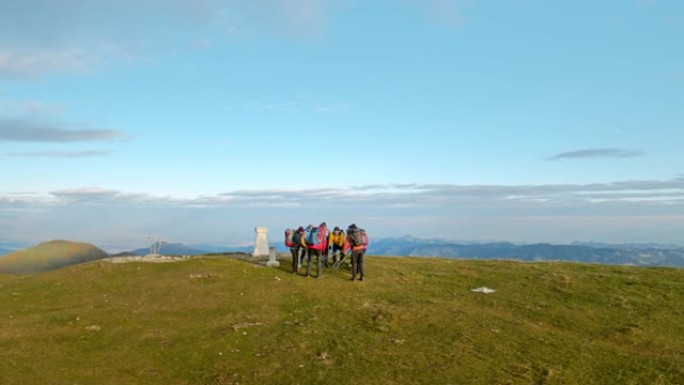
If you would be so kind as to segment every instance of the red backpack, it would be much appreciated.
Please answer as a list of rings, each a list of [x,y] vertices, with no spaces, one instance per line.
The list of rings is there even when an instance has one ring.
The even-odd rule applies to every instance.
[[[323,250],[327,247],[326,240],[327,242],[325,229],[321,226],[319,227],[314,227],[310,230],[308,232],[306,236],[306,241],[308,248],[316,250]]]
[[[294,237],[295,230],[293,229],[286,229],[285,232],[285,246],[290,247],[294,247],[295,245],[293,237]]]

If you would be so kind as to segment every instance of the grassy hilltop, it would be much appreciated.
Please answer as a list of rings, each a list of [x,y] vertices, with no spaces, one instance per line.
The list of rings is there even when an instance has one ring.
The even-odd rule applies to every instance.
[[[92,262],[34,275],[0,276],[0,384],[405,384],[684,384],[684,269],[527,262],[371,257],[367,261],[367,282],[350,282],[346,271],[328,272],[322,280],[289,274],[289,261],[283,261],[280,268],[265,268],[235,259],[203,258],[165,264]],[[483,285],[498,290],[492,294],[473,293],[469,290]]]
[[[0,259],[0,274],[26,274],[50,270],[61,267],[108,257],[106,252],[93,245],[86,243],[82,243],[60,240],[54,240],[8,254]]]

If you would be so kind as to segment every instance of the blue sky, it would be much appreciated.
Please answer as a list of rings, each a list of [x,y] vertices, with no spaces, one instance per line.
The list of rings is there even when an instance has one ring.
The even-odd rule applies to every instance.
[[[235,245],[253,242],[255,226],[267,226],[278,241],[283,228],[324,221],[333,226],[357,223],[376,237],[410,235],[474,241],[489,240],[562,243],[579,241],[684,243],[684,2],[672,0],[552,1],[514,0],[293,0],[217,1],[0,0],[0,237],[0,241],[39,242],[55,238],[92,242],[112,252],[141,246],[151,234],[175,242]]]

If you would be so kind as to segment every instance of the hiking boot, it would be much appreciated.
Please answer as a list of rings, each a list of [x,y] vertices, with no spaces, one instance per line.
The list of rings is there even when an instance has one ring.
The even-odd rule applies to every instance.
[[[360,279],[359,277],[359,281],[364,281],[364,279],[362,276]]]

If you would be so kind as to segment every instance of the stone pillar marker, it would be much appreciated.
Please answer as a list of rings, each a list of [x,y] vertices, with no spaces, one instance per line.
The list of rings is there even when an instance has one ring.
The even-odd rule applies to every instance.
[[[274,247],[270,247],[269,250],[269,260],[270,261],[266,262],[266,266],[271,267],[278,267],[279,265],[279,261],[277,261],[276,256],[276,248]]]
[[[252,254],[253,257],[270,256],[269,249],[268,238],[267,234],[268,234],[268,227],[255,227],[256,237],[255,242],[255,246],[254,250]]]

